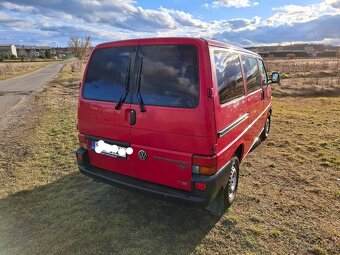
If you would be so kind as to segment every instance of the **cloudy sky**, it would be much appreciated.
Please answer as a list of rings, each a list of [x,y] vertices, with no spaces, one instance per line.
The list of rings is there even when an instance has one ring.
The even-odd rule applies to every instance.
[[[176,36],[190,36],[212,38],[238,44],[243,46],[299,42],[313,42],[340,45],[340,0],[277,0],[273,1],[267,0],[160,0],[156,1],[146,0],[27,0],[16,0],[4,1],[0,0],[0,44],[11,43],[15,44],[36,45],[66,46],[69,37],[91,35],[94,44],[102,42],[130,38]]]

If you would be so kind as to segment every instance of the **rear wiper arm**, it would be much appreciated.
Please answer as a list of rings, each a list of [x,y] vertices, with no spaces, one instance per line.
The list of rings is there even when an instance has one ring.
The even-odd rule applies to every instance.
[[[141,76],[143,64],[143,57],[141,57],[141,60],[138,72],[137,87],[137,97],[140,109],[140,112],[145,112],[145,109],[143,100],[140,93],[140,89],[142,74]]]
[[[129,56],[129,59],[126,72],[125,83],[125,89],[119,100],[115,106],[116,111],[117,110],[120,109],[121,104],[124,102],[129,92],[130,75],[131,56]]]

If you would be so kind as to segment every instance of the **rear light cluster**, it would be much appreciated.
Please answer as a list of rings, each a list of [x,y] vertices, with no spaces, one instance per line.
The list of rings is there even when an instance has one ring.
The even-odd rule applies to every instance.
[[[85,135],[81,134],[78,134],[78,136],[79,144],[80,148],[87,149],[86,139]]]
[[[204,156],[194,155],[193,158],[192,172],[195,174],[208,175],[212,175],[216,173],[217,171],[217,157],[215,156],[210,157]]]

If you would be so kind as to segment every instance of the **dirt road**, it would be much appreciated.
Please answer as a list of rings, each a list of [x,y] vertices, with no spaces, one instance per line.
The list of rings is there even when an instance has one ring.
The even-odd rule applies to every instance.
[[[7,127],[16,119],[22,115],[25,110],[27,105],[34,94],[42,90],[46,84],[57,76],[61,69],[64,63],[55,63],[28,74],[0,81],[0,131]]]

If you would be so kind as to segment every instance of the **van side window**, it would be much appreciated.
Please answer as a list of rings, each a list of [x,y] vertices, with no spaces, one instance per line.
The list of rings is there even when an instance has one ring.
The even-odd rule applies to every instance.
[[[247,83],[248,94],[259,89],[260,89],[260,77],[257,63],[257,59],[255,58],[244,56],[242,56],[242,64],[246,75]]]
[[[241,66],[239,57],[237,53],[225,51],[214,51],[214,58],[216,73],[217,80],[218,84],[219,100],[221,104],[231,101],[235,99],[244,95],[244,87]]]
[[[267,75],[267,74],[263,61],[259,59],[258,61],[260,69],[260,71],[262,78],[262,83],[263,85],[267,85],[268,80]]]
[[[83,94],[83,98],[95,100],[114,102],[118,101],[121,95],[124,91],[128,64],[130,63],[129,58],[134,50],[135,52],[135,47],[121,47],[117,48],[104,48],[95,50],[91,59],[85,79]]]

